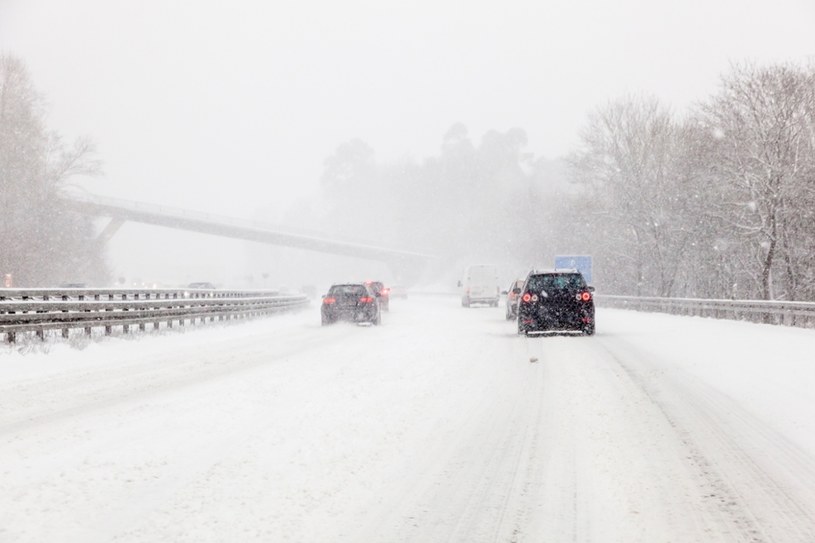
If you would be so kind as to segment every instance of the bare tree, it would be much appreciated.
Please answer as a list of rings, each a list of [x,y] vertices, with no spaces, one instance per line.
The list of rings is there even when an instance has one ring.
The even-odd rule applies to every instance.
[[[675,170],[677,147],[678,129],[668,110],[652,98],[628,97],[611,103],[592,114],[582,134],[582,148],[572,156],[576,178],[587,190],[596,206],[594,234],[600,254],[614,263],[619,273],[612,283],[617,288],[629,290],[625,285],[636,284],[635,293],[640,295],[652,293],[667,296],[673,291],[679,263],[692,233],[688,230],[683,212],[688,196],[679,185],[681,175]]]
[[[758,288],[757,294],[764,299],[777,298],[776,288],[782,288],[782,297],[797,297],[802,261],[811,262],[813,185],[813,147],[812,125],[815,81],[812,73],[788,66],[758,67],[748,65],[735,67],[723,78],[720,91],[702,107],[704,122],[716,141],[709,165],[720,185],[719,216],[730,225],[733,240],[740,249],[738,256]],[[780,281],[773,278],[776,271],[785,279]]]
[[[35,90],[23,63],[12,56],[0,55],[0,237],[4,246],[0,256],[0,273],[11,273],[18,285],[50,285],[67,278],[99,279],[103,270],[102,248],[92,242],[91,224],[85,219],[67,212],[60,203],[59,192],[74,175],[95,173],[99,164],[93,157],[93,148],[88,140],[79,140],[71,147],[66,147],[57,135],[46,131],[42,100]]]

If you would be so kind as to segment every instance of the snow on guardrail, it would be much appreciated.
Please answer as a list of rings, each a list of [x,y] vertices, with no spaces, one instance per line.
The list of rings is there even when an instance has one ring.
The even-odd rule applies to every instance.
[[[121,326],[126,334],[134,325],[143,331],[149,323],[157,330],[163,324],[171,329],[175,323],[183,327],[187,321],[191,324],[254,317],[298,309],[309,304],[306,295],[282,295],[276,291],[257,291],[198,289],[88,289],[82,288],[56,289],[18,289],[0,288],[0,335],[8,343],[17,342],[18,334],[32,333],[44,340],[46,330],[61,330],[63,338],[68,338],[71,329],[83,329],[86,335],[91,335],[93,328],[103,328],[106,335],[111,334],[114,326]]]
[[[596,295],[598,305],[609,307],[641,311],[661,312],[673,314],[698,316],[784,325],[806,327],[815,327],[815,302],[789,301],[745,300],[645,297],[609,295]]]

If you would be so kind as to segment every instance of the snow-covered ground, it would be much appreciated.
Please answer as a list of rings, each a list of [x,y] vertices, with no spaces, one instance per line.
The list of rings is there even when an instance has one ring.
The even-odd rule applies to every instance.
[[[318,309],[244,324],[103,341],[78,350],[57,342],[47,354],[0,350],[0,542],[267,541],[529,541],[815,541],[815,331],[761,325],[599,309],[597,336],[518,337],[500,308],[461,309],[457,298],[394,299],[381,327],[336,326],[320,328]]]

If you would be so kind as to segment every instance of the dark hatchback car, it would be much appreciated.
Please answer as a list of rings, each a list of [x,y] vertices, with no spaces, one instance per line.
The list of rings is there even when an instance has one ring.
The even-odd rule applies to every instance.
[[[321,319],[322,325],[327,325],[341,320],[358,323],[368,323],[379,326],[381,320],[379,303],[374,293],[367,285],[360,283],[358,284],[336,284],[331,286],[327,294],[322,298],[321,311]]]
[[[527,334],[534,332],[565,331],[578,331],[590,336],[595,333],[595,312],[593,294],[594,288],[587,285],[581,273],[575,270],[554,270],[552,271],[534,271],[530,273],[519,292],[520,298],[518,309],[518,334]]]

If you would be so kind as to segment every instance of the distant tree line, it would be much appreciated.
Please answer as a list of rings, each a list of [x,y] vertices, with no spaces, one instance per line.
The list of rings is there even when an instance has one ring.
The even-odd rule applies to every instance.
[[[326,160],[322,180],[323,200],[306,215],[300,207],[296,218],[345,238],[441,255],[443,268],[464,262],[502,262],[518,270],[540,259],[541,252],[536,247],[540,233],[547,228],[554,210],[544,199],[551,163],[523,151],[528,141],[525,132],[516,128],[506,132],[488,131],[477,145],[472,141],[464,124],[455,124],[443,135],[439,154],[422,160],[406,159],[396,163],[382,164],[376,162],[373,149],[361,140],[349,141],[339,146],[334,154]]]
[[[36,91],[22,62],[11,55],[0,55],[0,287],[7,274],[11,274],[15,286],[53,286],[65,281],[102,282],[106,276],[102,247],[94,243],[90,220],[67,211],[59,200],[60,192],[73,176],[91,174],[99,168],[88,140],[78,140],[72,145],[66,145],[57,134],[47,129],[42,99]]]
[[[478,144],[472,141],[465,126],[457,122],[444,134],[438,154],[420,160],[404,159],[395,163],[378,163],[372,147],[358,139],[342,143],[326,161],[321,181],[322,200],[304,202],[287,218],[287,222],[320,229],[341,238],[441,255],[443,267],[466,261],[509,262],[521,269],[526,263],[541,262],[549,248],[547,243],[537,247],[551,226],[557,205],[549,183],[541,182],[539,165],[546,162],[522,151],[527,142],[525,132],[517,128],[504,133],[492,130],[486,133]]]
[[[348,238],[371,241],[446,255],[452,263],[463,259],[502,262],[519,271],[530,265],[552,265],[554,254],[592,254],[597,284],[604,292],[636,295],[815,300],[815,70],[787,65],[742,65],[723,76],[717,92],[681,117],[652,97],[626,96],[598,108],[587,120],[579,148],[564,161],[548,160],[523,152],[527,142],[524,130],[489,131],[476,146],[463,125],[456,124],[444,135],[438,156],[379,165],[370,146],[357,139],[343,144],[325,161],[323,203],[309,210],[298,209],[299,218]]]

